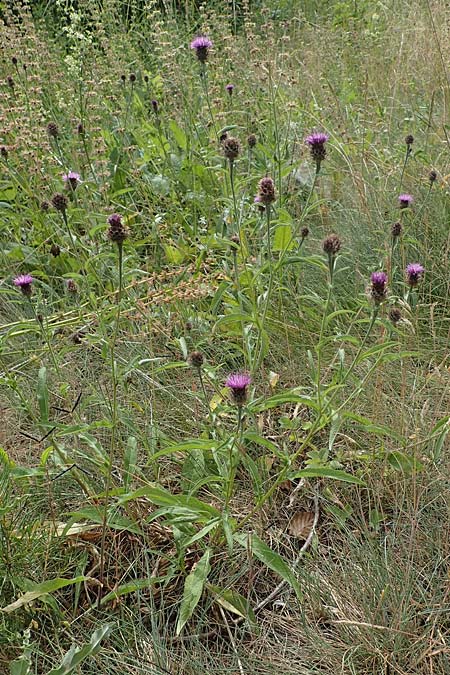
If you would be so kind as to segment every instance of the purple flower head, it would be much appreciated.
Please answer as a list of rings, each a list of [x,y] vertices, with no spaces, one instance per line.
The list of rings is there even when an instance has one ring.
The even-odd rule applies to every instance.
[[[190,45],[190,48],[196,51],[197,59],[202,63],[206,63],[208,56],[208,51],[213,45],[212,41],[208,37],[204,36],[198,36],[193,39]]]
[[[413,202],[414,201],[412,195],[406,193],[404,194],[400,194],[398,198],[400,206],[400,208],[408,208]]]
[[[107,232],[107,236],[112,242],[116,243],[121,246],[126,238],[128,237],[128,228],[123,222],[122,216],[118,213],[114,213],[108,217],[107,221],[109,225],[109,228]]]
[[[15,286],[19,288],[23,294],[27,296],[31,296],[32,290],[31,286],[34,280],[31,275],[26,274],[24,275],[20,275],[15,278],[13,282]]]
[[[151,102],[151,105],[154,112],[156,115],[159,111],[159,105],[157,100],[153,99]]]
[[[225,88],[229,95],[231,96],[233,92],[234,88],[234,85],[230,83],[228,84],[227,84]]]
[[[231,373],[228,377],[224,385],[231,390],[233,397],[234,401],[238,406],[242,406],[245,402],[247,397],[247,387],[251,382],[251,378],[249,374],[245,373]]]
[[[319,170],[321,163],[326,157],[326,152],[325,143],[329,140],[329,136],[322,132],[315,132],[306,137],[305,142],[309,147],[312,159],[316,162],[317,171]]]
[[[82,183],[81,179],[80,174],[74,171],[69,171],[68,173],[63,175],[63,180],[66,184],[71,190],[75,191],[78,186],[78,185]]]
[[[421,264],[417,263],[409,263],[406,268],[406,275],[408,284],[412,287],[416,287],[420,280],[425,270]]]
[[[379,304],[386,299],[387,291],[387,284],[388,278],[386,273],[382,271],[378,271],[371,274],[371,295],[375,303]]]

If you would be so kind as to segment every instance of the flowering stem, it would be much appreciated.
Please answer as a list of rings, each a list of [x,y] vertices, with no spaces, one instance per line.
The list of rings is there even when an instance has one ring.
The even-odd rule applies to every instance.
[[[230,175],[230,181],[233,201],[235,228],[236,232],[239,229],[238,216],[237,204],[235,191],[234,180],[234,161],[230,159],[229,163]]]
[[[242,440],[242,406],[238,404],[237,413],[237,428],[236,435],[233,439],[229,451],[229,478],[227,486],[225,510],[228,510],[229,504],[232,497],[236,473],[239,461],[239,454],[237,456],[237,460],[232,459],[236,443],[236,439],[238,439],[238,452],[239,453],[239,448]]]
[[[43,317],[39,317],[36,312],[36,311],[30,296],[28,299],[34,316],[38,325],[39,325],[41,333],[43,339],[47,345],[51,359],[53,363],[58,374],[61,375],[59,367],[50,341],[47,332],[44,328],[43,321]]]
[[[110,347],[111,363],[112,393],[112,417],[111,440],[107,471],[104,502],[100,559],[100,570],[99,575],[101,584],[103,584],[104,576],[105,548],[108,510],[112,479],[112,468],[118,422],[118,414],[117,393],[118,389],[117,370],[115,355],[115,350],[120,322],[121,302],[123,282],[123,244],[119,241],[118,248],[119,290],[118,289],[116,318],[114,332]],[[98,602],[99,607],[102,595],[99,591]]]
[[[271,224],[271,208],[269,203],[266,206],[267,241],[268,260],[269,268],[269,282],[264,309],[260,324],[256,352],[256,357],[254,365],[255,369],[259,368],[263,359],[262,330],[263,332],[272,291],[274,271],[272,263],[271,236],[270,228]]]
[[[216,139],[218,135],[214,118],[210,102],[208,82],[207,71],[205,64],[201,64],[200,78],[203,87],[208,109]]]

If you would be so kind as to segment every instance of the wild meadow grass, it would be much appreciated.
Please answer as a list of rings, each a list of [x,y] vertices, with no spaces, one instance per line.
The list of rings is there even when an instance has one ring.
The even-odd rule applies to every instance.
[[[448,9],[442,0],[274,3],[159,3],[154,0],[57,0],[50,2],[1,2],[0,249],[0,674],[108,674],[450,674],[449,521],[449,132]]]

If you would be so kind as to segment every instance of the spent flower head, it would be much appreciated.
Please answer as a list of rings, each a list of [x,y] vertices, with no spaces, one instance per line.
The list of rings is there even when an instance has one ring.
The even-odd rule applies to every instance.
[[[113,213],[108,219],[109,228],[107,232],[107,237],[113,242],[121,245],[128,236],[128,229],[123,222],[121,215],[117,213]]]
[[[213,45],[212,41],[206,36],[198,36],[193,39],[190,45],[191,49],[195,50],[197,58],[203,64],[207,62],[209,50]]]
[[[276,194],[274,180],[270,177],[266,176],[259,181],[258,188],[258,193],[255,198],[255,202],[261,204],[265,206],[270,206],[276,199]]]
[[[231,162],[233,162],[239,156],[241,147],[238,139],[230,136],[226,136],[221,143],[223,152],[225,157]]]
[[[406,268],[406,278],[407,282],[411,288],[415,287],[421,279],[423,275],[425,270],[423,266],[419,263],[409,263]]]
[[[68,205],[68,201],[66,196],[60,193],[55,193],[57,194],[54,194],[51,200],[53,207],[64,214],[66,210]]]
[[[13,283],[25,296],[30,297],[32,293],[32,284],[34,280],[32,276],[28,274],[23,274],[25,275],[20,275],[14,279]]]
[[[230,389],[233,397],[234,402],[239,406],[241,406],[246,402],[247,398],[247,388],[251,382],[251,377],[248,373],[242,372],[237,372],[229,375],[224,385]]]

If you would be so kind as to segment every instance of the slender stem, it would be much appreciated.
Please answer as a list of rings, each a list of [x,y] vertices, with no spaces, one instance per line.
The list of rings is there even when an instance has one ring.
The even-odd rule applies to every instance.
[[[328,287],[328,291],[324,310],[322,318],[321,326],[317,348],[317,395],[319,410],[319,418],[320,418],[322,411],[321,382],[321,370],[322,342],[325,330],[325,325],[328,314],[329,306],[333,289],[333,273],[335,260],[334,256],[330,256],[329,261],[330,268],[329,266],[330,277]]]
[[[237,427],[236,436],[234,437],[229,450],[229,478],[227,486],[225,510],[228,510],[229,504],[233,494],[234,483],[239,461],[239,454],[237,457],[237,461],[234,461],[233,454],[236,443],[236,439],[239,439],[237,451],[239,453],[239,449],[242,439],[242,407],[240,404],[237,409]]]
[[[58,364],[50,341],[47,332],[44,328],[44,318],[37,315],[35,307],[30,296],[28,299],[34,316],[40,328],[41,334],[47,346],[53,363],[58,374],[61,375],[60,369]]]
[[[118,246],[119,289],[118,290],[116,319],[114,332],[110,347],[111,363],[112,393],[112,419],[111,440],[105,490],[101,545],[100,558],[100,581],[103,585],[104,577],[105,549],[109,498],[112,481],[112,468],[118,422],[118,410],[117,399],[118,387],[117,372],[115,356],[115,349],[117,341],[120,321],[122,289],[123,285],[123,244],[120,242]],[[99,591],[98,602],[99,607],[102,595]]]
[[[235,227],[235,231],[238,231],[239,227],[238,216],[237,203],[235,191],[234,178],[235,173],[234,172],[234,161],[230,159],[229,163],[230,177],[230,181],[233,200],[234,215]]]
[[[269,271],[269,283],[262,318],[260,324],[256,351],[255,368],[256,369],[260,367],[263,357],[262,331],[263,331],[268,309],[272,291],[274,271],[274,267],[272,263],[271,234],[270,230],[271,220],[271,208],[269,203],[266,207],[267,243]]]

